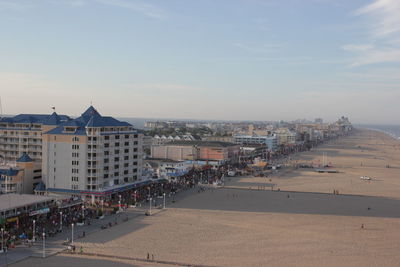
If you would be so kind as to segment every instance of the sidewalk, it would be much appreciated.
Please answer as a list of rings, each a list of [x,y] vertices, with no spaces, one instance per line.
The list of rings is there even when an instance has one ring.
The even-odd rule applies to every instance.
[[[102,230],[101,226],[110,224],[114,225],[116,219],[118,224],[123,223],[125,218],[131,220],[140,216],[145,216],[145,212],[149,210],[149,202],[144,201],[137,208],[129,208],[119,213],[107,216],[102,219],[91,219],[91,225],[78,226],[74,225],[74,242],[81,238],[84,231],[86,236]],[[36,240],[33,246],[29,247],[25,245],[21,245],[9,250],[7,253],[0,253],[0,267],[20,261],[30,257],[43,257],[43,240]],[[68,238],[70,242],[72,238],[72,231],[71,226],[67,227],[63,227],[63,231],[55,236],[51,237],[45,239],[45,257],[54,255],[67,249],[67,245],[63,244]],[[166,196],[166,206],[173,206],[173,199],[176,201],[192,193],[195,188],[181,191],[173,196]],[[162,211],[163,198],[153,199],[152,212],[152,216]],[[157,207],[154,206],[154,200],[156,201]],[[78,246],[75,251],[79,252]]]

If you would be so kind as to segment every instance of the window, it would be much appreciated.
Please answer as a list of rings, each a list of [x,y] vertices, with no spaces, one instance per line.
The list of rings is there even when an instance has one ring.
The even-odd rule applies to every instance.
[[[77,166],[75,165],[79,165],[79,161],[72,161],[72,165]]]
[[[124,163],[124,166],[125,168],[129,166],[129,163]]]
[[[133,165],[138,165],[137,162],[133,162]]]
[[[109,140],[109,136],[105,136],[104,138],[105,140]]]
[[[74,142],[78,142],[79,140],[79,138],[77,137],[73,137],[72,140]]]
[[[116,162],[120,161],[119,160],[119,157],[115,157],[114,160]]]
[[[137,169],[135,169],[137,168],[133,169],[133,173],[137,173]]]
[[[73,154],[72,152],[72,157],[79,157],[79,153],[74,152]]]
[[[119,172],[114,172],[114,176],[118,177],[119,176]]]
[[[115,150],[114,153],[115,154],[119,154],[120,151],[119,150]]]
[[[125,175],[128,174],[128,170],[125,170],[124,173]]]
[[[115,147],[119,147],[120,143],[119,142],[115,142]]]
[[[126,135],[124,136],[126,140],[127,139],[129,138],[129,135]]]
[[[126,149],[125,148],[124,153],[129,153],[129,149]]]
[[[104,163],[108,163],[109,161],[109,159],[104,159]]]
[[[72,173],[77,174],[79,173],[79,169],[72,169]]]
[[[135,133],[134,138],[138,138],[138,135],[136,134]]]
[[[106,165],[104,168],[104,171],[108,171],[109,169],[108,165],[107,167]]]
[[[129,156],[124,156],[124,160],[129,160]]]
[[[134,141],[134,145],[138,145],[138,142],[136,141]]]
[[[119,169],[119,165],[114,165],[114,169]]]
[[[104,151],[104,155],[109,155],[109,151]]]
[[[124,142],[124,146],[129,146],[129,142]]]
[[[110,176],[108,174],[104,174],[104,178],[108,178]]]
[[[104,146],[104,147],[108,148],[106,147],[109,147],[109,143],[105,143]]]
[[[119,135],[115,135],[115,139],[120,139],[120,136]]]
[[[79,181],[79,177],[73,176],[72,179],[73,182],[78,182]]]
[[[134,155],[133,158],[136,159],[137,159],[137,155]]]
[[[137,152],[137,148],[134,148],[133,151],[136,152]]]
[[[128,177],[125,177],[124,180],[124,182],[128,182]]]
[[[114,182],[115,185],[118,185],[119,184],[119,180],[117,179],[115,179]]]
[[[79,145],[72,145],[72,149],[79,149]]]

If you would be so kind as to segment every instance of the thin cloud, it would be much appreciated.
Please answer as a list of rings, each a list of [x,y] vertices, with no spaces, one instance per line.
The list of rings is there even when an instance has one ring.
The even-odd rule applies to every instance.
[[[157,6],[146,3],[144,1],[132,0],[94,0],[95,2],[100,3],[106,5],[117,7],[124,8],[137,12],[141,13],[144,15],[152,18],[161,19],[166,17],[166,12]]]
[[[372,26],[372,33],[377,37],[382,37],[386,36],[400,32],[400,1],[396,0],[377,0],[372,3],[359,9],[354,13],[357,15],[368,15],[377,23]]]
[[[233,45],[238,48],[242,49],[248,52],[255,53],[266,53],[274,51],[277,49],[281,48],[285,45],[281,44],[270,44],[258,45],[254,45],[244,44],[240,42],[233,43]]]
[[[156,19],[162,19],[166,17],[167,13],[161,8],[152,4],[150,4],[146,1],[142,0],[54,0],[32,1],[24,1],[0,0],[0,10],[11,10],[20,11],[36,7],[40,5],[60,5],[64,6],[77,8],[90,5],[100,5],[113,7],[126,9],[131,11],[136,12],[148,17]]]
[[[382,63],[400,63],[400,57],[400,1],[396,0],[376,0],[372,3],[356,10],[353,14],[361,17],[366,18],[368,38],[370,39],[368,44],[349,44],[341,47],[342,49],[356,54],[356,57],[350,65],[354,67]]]
[[[32,5],[26,2],[22,1],[0,0],[0,10],[6,10],[23,11],[29,9],[33,6]]]

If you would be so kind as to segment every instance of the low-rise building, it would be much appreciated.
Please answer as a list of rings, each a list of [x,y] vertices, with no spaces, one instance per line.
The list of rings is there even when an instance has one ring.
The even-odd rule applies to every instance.
[[[144,161],[143,171],[149,174],[151,178],[158,178],[171,179],[187,174],[190,169],[192,165],[185,161],[177,161],[166,159],[149,159]]]
[[[233,143],[210,141],[175,141],[159,146],[152,146],[151,151],[152,158],[158,158],[169,159],[178,161],[193,160],[205,160],[226,161],[230,161],[234,162],[237,161],[240,149],[239,145]]]
[[[12,117],[6,117],[0,118],[0,160],[7,162],[13,162],[24,154],[28,154],[34,161],[41,161],[42,157],[42,135],[43,133],[56,127],[62,123],[71,119],[65,115],[59,115],[54,112],[50,115],[38,114],[22,114]]]
[[[264,135],[266,136],[258,135],[234,135],[234,140],[236,144],[247,145],[251,145],[255,144],[262,145],[266,145],[270,151],[274,151],[277,150],[278,146],[278,140],[276,135]]]
[[[32,194],[36,186],[42,181],[41,166],[41,162],[36,162],[32,159],[26,154],[23,154],[20,158],[16,160],[16,163],[14,167],[6,166],[0,167],[0,186],[2,194],[3,193]]]
[[[275,135],[277,136],[278,141],[278,145],[292,145],[296,144],[297,134],[297,133],[286,128],[280,128],[275,131]]]

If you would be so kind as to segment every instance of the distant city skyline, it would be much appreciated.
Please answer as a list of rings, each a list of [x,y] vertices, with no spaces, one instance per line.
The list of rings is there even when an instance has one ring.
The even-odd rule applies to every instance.
[[[103,115],[128,118],[164,118],[218,120],[288,121],[304,118],[311,120],[319,117],[330,123],[343,115],[348,117],[352,123],[377,124],[400,124],[398,99],[400,95],[400,0],[286,0],[185,1],[181,0],[46,0],[40,1],[18,0],[0,0],[1,41],[0,46],[0,92],[3,114],[36,113],[50,114],[54,105],[57,113],[78,116],[92,103]]]

